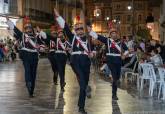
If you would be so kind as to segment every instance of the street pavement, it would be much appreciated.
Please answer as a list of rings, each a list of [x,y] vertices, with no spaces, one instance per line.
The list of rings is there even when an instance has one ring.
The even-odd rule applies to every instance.
[[[75,74],[72,71],[71,67],[67,64],[66,71],[66,85],[65,92],[61,94],[59,84],[57,86],[52,83],[53,75],[49,61],[46,59],[40,59],[38,69],[36,86],[35,91],[35,98],[29,98],[27,91],[25,87],[24,76],[24,72],[23,67],[21,61],[17,61],[12,63],[0,63],[0,114],[78,114],[77,101],[78,100],[79,88]],[[162,101],[156,99],[156,97],[152,98],[147,95],[147,88],[144,92],[146,94],[140,95],[136,88],[135,84],[126,83],[121,83],[121,87],[118,92],[119,100],[116,102],[111,99],[112,94],[111,93],[112,90],[111,85],[107,78],[105,78],[102,76],[92,68],[91,69],[90,84],[92,88],[92,99],[87,99],[86,104],[86,109],[88,112],[88,114],[165,114],[165,103]]]

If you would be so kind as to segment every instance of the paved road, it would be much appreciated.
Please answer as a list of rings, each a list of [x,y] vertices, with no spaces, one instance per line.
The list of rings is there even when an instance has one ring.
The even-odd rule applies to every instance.
[[[64,94],[60,93],[60,89],[59,85],[55,86],[52,82],[52,73],[50,65],[47,59],[41,59],[39,63],[37,81],[35,92],[36,97],[32,99],[28,98],[28,95],[26,90],[23,76],[24,72],[23,67],[20,61],[13,63],[4,64],[0,63],[0,114],[78,114],[77,104],[79,89],[77,81],[74,74],[69,66],[66,67],[66,80],[67,84],[66,86],[66,90]],[[86,104],[86,108],[89,114],[163,114],[165,111],[165,104],[157,100],[150,98],[146,95],[141,97],[139,97],[138,93],[132,85],[128,84],[121,84],[122,89],[120,89],[118,95],[120,100],[116,102],[112,102],[111,97],[111,87],[109,82],[104,79],[100,76],[92,69],[91,74],[91,78],[90,85],[92,85],[93,92],[92,93],[92,99],[88,99]]]

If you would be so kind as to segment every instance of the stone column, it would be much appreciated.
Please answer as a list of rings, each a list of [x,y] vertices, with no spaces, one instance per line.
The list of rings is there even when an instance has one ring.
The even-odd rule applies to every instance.
[[[17,0],[18,12],[17,10],[18,14],[18,15],[22,16],[23,14],[23,0]]]

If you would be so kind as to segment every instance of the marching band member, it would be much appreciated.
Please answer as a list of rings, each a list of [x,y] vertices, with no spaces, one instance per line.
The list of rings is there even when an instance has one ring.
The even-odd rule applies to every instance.
[[[63,18],[60,16],[56,9],[54,9],[55,17],[56,15],[56,20],[60,26],[63,29],[72,45],[71,61],[71,65],[79,81],[80,91],[78,103],[79,111],[82,114],[87,114],[87,113],[84,108],[85,107],[86,93],[86,89],[88,85],[90,70],[90,66],[91,64],[90,59],[89,57],[93,56],[92,55],[89,44],[87,36],[85,35],[84,28],[82,23],[79,23],[75,24],[74,29],[75,33],[72,33],[70,29]]]
[[[27,90],[28,88],[29,97],[32,98],[34,93],[35,84],[37,71],[38,61],[38,52],[40,48],[39,44],[37,42],[37,38],[34,32],[31,23],[30,25],[30,20],[27,18],[25,18],[26,24],[25,22],[24,28],[24,32],[22,32],[10,21],[8,17],[7,18],[7,23],[9,27],[9,30],[12,30],[15,38],[20,41],[21,41],[22,45],[20,52],[20,58],[22,59],[24,68],[25,70],[25,79]]]
[[[120,78],[121,68],[122,63],[122,59],[126,59],[125,58],[129,52],[128,53],[128,49],[126,45],[124,44],[126,43],[121,42],[121,40],[119,39],[117,30],[115,28],[111,28],[109,34],[110,38],[107,38],[103,36],[99,35],[95,32],[93,31],[91,26],[87,26],[87,29],[89,33],[89,35],[105,44],[106,46],[106,56],[107,64],[109,68],[111,71],[113,79],[112,88],[112,99],[114,100],[118,100],[117,94],[117,90],[118,82]]]
[[[55,29],[56,29],[55,26],[52,26],[51,29],[51,33],[50,37],[49,35],[47,36],[51,38],[48,38],[49,46],[49,51],[48,58],[51,64],[53,72],[54,72],[54,78],[53,76],[54,84],[58,85],[57,84],[58,75],[59,75],[60,79],[60,81],[61,91],[64,92],[64,88],[66,84],[65,81],[65,69],[67,58],[67,40],[66,40],[62,29],[58,27],[58,29],[56,32]]]
[[[50,36],[48,35],[46,35],[50,38],[47,38],[47,42],[45,42],[49,45],[49,49],[48,58],[51,64],[52,69],[54,74],[53,75],[53,81],[56,86],[57,84],[58,75],[57,68],[55,58],[56,43],[56,40],[57,34],[55,30],[55,26],[51,26],[51,30],[50,28],[51,32]]]
[[[66,45],[67,46],[64,34],[62,29],[60,28],[58,28],[56,41],[56,45],[55,58],[55,63],[57,67],[57,71],[59,75],[60,79],[61,92],[62,91],[64,91],[64,86],[66,85],[65,80],[65,69],[67,58],[67,49]]]

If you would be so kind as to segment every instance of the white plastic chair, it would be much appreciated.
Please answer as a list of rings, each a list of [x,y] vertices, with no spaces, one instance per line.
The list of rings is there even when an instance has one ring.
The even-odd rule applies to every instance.
[[[158,95],[158,99],[160,99],[161,92],[162,92],[163,98],[161,99],[165,100],[165,68],[158,68],[158,73],[160,77],[160,82]]]
[[[139,73],[140,87],[140,91],[142,91],[143,87],[144,80],[149,80],[149,95],[152,96],[153,95],[153,91],[155,86],[156,80],[156,76],[153,65],[148,63],[141,63],[143,64],[139,64],[139,69],[138,67]]]
[[[133,80],[134,80],[138,78],[138,73],[135,73],[136,68],[138,64],[138,61],[136,61],[132,70],[131,68],[130,71],[126,72],[125,73],[125,79],[128,79],[128,74],[130,74],[130,81],[133,82]]]

